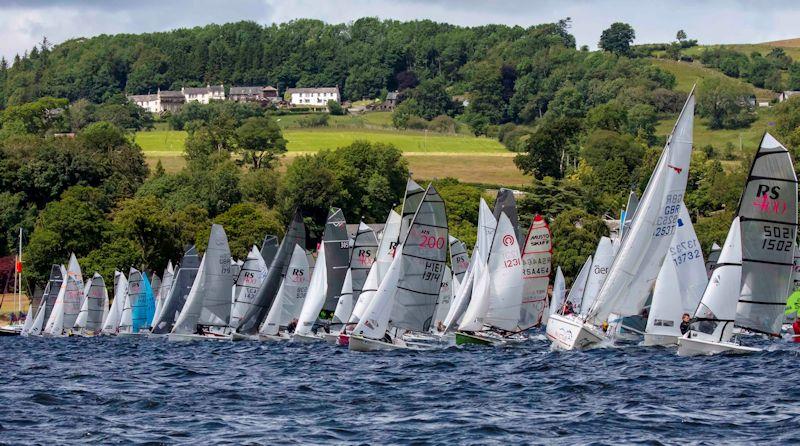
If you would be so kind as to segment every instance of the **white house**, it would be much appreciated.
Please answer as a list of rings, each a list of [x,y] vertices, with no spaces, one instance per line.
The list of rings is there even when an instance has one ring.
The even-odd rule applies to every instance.
[[[224,86],[221,84],[216,86],[209,86],[196,88],[192,87],[183,87],[181,90],[185,98],[185,102],[198,102],[204,104],[208,104],[210,100],[225,100],[225,95]]]
[[[157,94],[137,95],[129,95],[128,99],[149,112],[154,113],[161,113],[167,111],[174,113],[180,109],[185,102],[185,98],[182,92],[176,91],[158,90]]]
[[[340,103],[340,99],[338,87],[324,87],[322,88],[293,88],[287,89],[286,93],[290,96],[290,104],[297,106],[322,107],[327,107],[328,101],[332,100]]]
[[[799,94],[800,94],[800,91],[784,91],[779,94],[778,98],[778,102],[782,102],[788,99],[792,96]]]

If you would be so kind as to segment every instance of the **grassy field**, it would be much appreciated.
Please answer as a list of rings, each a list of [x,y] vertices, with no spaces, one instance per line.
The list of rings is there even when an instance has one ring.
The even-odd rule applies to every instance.
[[[410,168],[416,177],[426,179],[449,176],[465,182],[492,183],[514,186],[530,183],[530,178],[522,175],[513,163],[514,154],[509,152],[495,139],[458,134],[454,135],[412,131],[403,131],[374,128],[361,128],[344,124],[349,120],[358,119],[368,120],[378,127],[381,122],[390,123],[390,114],[377,112],[359,116],[332,117],[332,122],[340,122],[336,127],[306,129],[298,128],[282,120],[289,117],[296,122],[297,116],[282,116],[281,126],[285,124],[284,135],[288,141],[288,152],[282,163],[284,169],[297,155],[345,146],[357,140],[390,143],[402,150],[409,162]],[[182,155],[186,133],[181,131],[156,130],[136,133],[136,141],[145,151],[148,164],[153,168],[159,160],[167,172],[177,172],[186,164]]]
[[[731,78],[716,70],[705,67],[697,62],[684,62],[665,59],[653,59],[652,62],[657,66],[673,74],[676,79],[676,89],[688,93],[695,83],[700,83],[703,79],[711,77],[727,78],[735,82],[743,83],[753,88],[758,101],[769,101],[775,98],[776,94],[772,91],[753,87],[752,85],[737,79]]]
[[[0,296],[0,300],[2,303],[0,306],[0,315],[6,315],[12,312],[17,312],[17,296],[14,294],[8,294]],[[26,296],[22,296],[21,306],[22,312],[27,312],[29,304]]]
[[[770,52],[772,48],[778,47],[783,48],[786,54],[794,60],[800,60],[800,39],[790,39],[778,41],[749,44],[733,44],[711,45],[702,45],[682,50],[685,55],[698,56],[706,48],[722,47],[734,50],[748,55],[753,52],[757,52],[764,56]]]

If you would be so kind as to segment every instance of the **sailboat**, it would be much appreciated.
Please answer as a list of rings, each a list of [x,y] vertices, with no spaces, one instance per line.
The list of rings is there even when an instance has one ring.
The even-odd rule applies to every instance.
[[[241,268],[235,283],[234,302],[231,310],[230,323],[230,327],[234,329],[239,326],[243,317],[250,309],[254,304],[257,294],[267,276],[267,265],[259,249],[255,246],[253,246]]]
[[[518,331],[528,330],[541,324],[547,307],[547,294],[551,270],[552,250],[551,234],[548,224],[538,213],[532,221],[522,251],[523,296],[518,327]]]
[[[70,335],[71,330],[75,323],[81,307],[83,294],[83,280],[80,266],[74,254],[71,254],[67,269],[65,278],[62,284],[54,306],[44,330],[45,335],[57,337]]]
[[[123,315],[118,332],[118,336],[130,336],[146,334],[151,328],[155,311],[155,298],[147,275],[135,268],[131,268],[128,275],[127,292],[125,304],[123,308]]]
[[[615,254],[611,239],[607,237],[601,237],[594,254],[591,258],[592,260],[588,274],[581,304],[581,310],[586,313],[593,305],[611,267]]]
[[[504,211],[500,216],[485,268],[482,261],[480,270],[476,274],[476,284],[480,282],[481,293],[476,295],[474,289],[472,299],[465,313],[455,337],[457,345],[468,344],[501,344],[507,342],[509,334],[514,334],[518,327],[523,295],[524,281],[522,262],[520,257],[521,251],[517,242],[514,226]]]
[[[186,301],[199,270],[200,260],[195,246],[190,246],[184,254],[174,275],[169,291],[165,298],[161,307],[158,312],[154,317],[152,325],[151,334],[156,335],[167,335],[172,329],[176,320]]]
[[[393,261],[401,231],[402,221],[401,215],[391,209],[387,218],[377,250],[376,258],[369,270],[360,294],[357,298],[353,309],[344,330],[340,332],[336,343],[340,346],[347,346],[349,342],[349,335],[361,319]]]
[[[102,324],[109,312],[109,299],[105,283],[103,277],[96,272],[87,283],[87,291],[84,297],[82,306],[74,326],[74,334],[85,337],[94,336],[100,332],[102,328]]]
[[[263,260],[265,264],[269,267],[272,263],[277,255],[279,250],[279,238],[275,235],[269,234],[265,236],[260,249],[260,253]]]
[[[719,258],[722,249],[715,241],[711,248],[705,265],[707,274],[706,276],[710,278],[713,271]]]
[[[328,324],[332,318],[332,313],[335,309],[349,266],[349,244],[344,217],[341,208],[331,208],[328,215],[314,270],[308,292],[301,311],[297,326],[292,339],[301,342],[319,341],[323,340],[323,326]]]
[[[406,330],[425,334],[430,328],[446,264],[448,245],[448,228],[444,202],[434,187],[429,185],[412,219],[407,232],[389,269],[360,321],[349,338],[349,350],[366,351],[393,349],[423,349],[431,347],[402,340]]]
[[[43,332],[46,323],[49,319],[59,294],[62,287],[63,279],[66,275],[66,269],[61,265],[52,265],[50,275],[35,315],[32,319],[31,325],[27,328],[22,329],[21,336],[40,336]]]
[[[103,323],[101,333],[105,335],[117,335],[122,321],[122,315],[124,306],[127,299],[128,289],[128,281],[126,276],[119,271],[115,271],[115,275],[114,298],[110,308],[108,314]]]
[[[436,309],[434,313],[434,321],[431,327],[431,333],[437,333],[443,329],[444,325],[444,320],[448,313],[452,300],[453,278],[452,272],[450,267],[446,266],[436,305]]]
[[[213,224],[211,230],[206,251],[200,264],[199,270],[185,304],[168,338],[171,341],[186,341],[207,339],[218,340],[225,340],[230,339],[228,330],[231,306],[231,299],[230,288],[232,279],[231,262],[231,254],[226,234],[222,226],[218,224]]]
[[[692,139],[695,96],[692,90],[661,155],[637,208],[629,229],[624,236],[618,252],[593,306],[584,315],[565,315],[555,314],[550,317],[547,327],[547,335],[555,348],[568,350],[589,348],[601,344],[606,338],[601,326],[611,313],[627,316],[639,314],[654,284],[674,232],[686,187],[692,148]]]
[[[740,217],[736,217],[731,226],[717,264],[699,305],[694,314],[694,322],[691,329],[682,337],[678,339],[678,355],[689,356],[727,352],[734,353],[747,353],[760,351],[760,349],[742,346],[731,341],[736,313],[736,308],[740,293],[742,272],[742,255]]]
[[[273,260],[269,265],[267,275],[252,304],[241,318],[238,326],[234,330],[231,336],[232,340],[252,339],[258,332],[260,326],[266,318],[286,274],[295,245],[306,247],[306,230],[301,213],[296,210],[276,253]],[[265,260],[271,256],[269,248],[261,253]],[[272,242],[264,242],[270,246]]]
[[[683,204],[668,254],[664,261],[656,281],[644,336],[644,345],[666,345],[675,344],[681,335],[680,325],[683,314],[691,314],[697,307],[708,283],[701,247],[696,235],[687,210]]]
[[[155,312],[153,320],[155,321],[158,319],[165,302],[171,290],[175,273],[174,267],[171,260],[163,272],[161,281],[156,294],[156,303]],[[156,288],[155,284],[152,284],[154,289]]]
[[[331,323],[329,333],[324,335],[327,342],[337,344],[340,334],[345,330],[345,326],[350,319],[356,304],[364,288],[367,278],[378,254],[378,241],[373,230],[367,225],[362,220],[353,241],[353,246],[351,251],[349,268]]]
[[[258,337],[262,341],[277,340],[290,340],[291,330],[290,325],[299,318],[308,289],[312,275],[313,266],[310,258],[301,246],[295,245],[294,250],[290,259],[286,275],[282,281],[276,297],[264,322],[259,330]]]

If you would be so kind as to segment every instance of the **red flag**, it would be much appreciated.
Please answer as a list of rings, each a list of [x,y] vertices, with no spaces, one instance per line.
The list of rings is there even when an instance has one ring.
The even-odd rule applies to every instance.
[[[22,262],[18,260],[15,263],[16,272],[18,273],[22,273],[23,269]]]

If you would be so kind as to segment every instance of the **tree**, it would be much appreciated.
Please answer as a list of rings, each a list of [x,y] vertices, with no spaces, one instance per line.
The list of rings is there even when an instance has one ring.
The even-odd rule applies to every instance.
[[[712,129],[734,129],[748,126],[756,119],[748,100],[753,96],[752,89],[741,83],[732,81],[717,77],[710,77],[703,80],[699,86],[697,103],[699,115],[708,119],[708,126]]]
[[[620,22],[615,22],[607,29],[602,32],[598,45],[602,49],[619,55],[623,55],[627,56],[631,54],[630,47],[635,38],[635,31],[629,24]]]
[[[525,146],[526,153],[517,155],[514,161],[518,168],[527,174],[533,175],[540,179],[547,176],[561,178],[569,161],[568,156],[571,152],[575,152],[575,145],[581,129],[581,122],[574,118],[562,117],[543,121],[535,131],[530,135]]]
[[[686,40],[687,39],[687,35],[685,31],[682,29],[678,31],[676,35],[676,39],[678,42],[682,42]]]
[[[159,271],[166,267],[167,262],[172,259],[178,259],[183,250],[183,244],[181,240],[181,230],[172,219],[172,215],[159,199],[152,196],[124,200],[113,214],[113,229],[116,239],[124,239],[134,242],[139,253],[145,261],[145,265]]]
[[[275,211],[268,210],[264,207],[253,203],[241,203],[233,206],[225,212],[214,218],[214,222],[223,226],[225,230],[233,257],[244,260],[253,246],[259,246],[265,235],[270,234],[282,236],[284,229]],[[201,251],[205,251],[210,232],[210,226],[208,226],[197,233],[196,244]]]
[[[104,279],[109,292],[109,296],[113,298],[112,293],[111,285],[113,281],[115,271],[119,271],[123,272],[127,275],[128,271],[131,267],[140,268],[144,268],[147,264],[140,248],[136,243],[128,239],[120,238],[103,244],[84,257],[80,259],[84,275],[96,272],[100,273]]]
[[[286,142],[278,125],[273,119],[266,117],[253,117],[247,119],[236,131],[236,139],[238,150],[242,155],[243,161],[247,161],[250,165],[251,169],[256,170],[260,168],[272,168],[279,155],[286,152]]]
[[[550,226],[554,242],[558,248],[554,250],[553,264],[561,266],[564,276],[571,279],[576,276],[588,257],[594,252],[600,237],[608,235],[608,229],[604,222],[599,217],[593,216],[580,209],[574,209],[560,213],[552,222]]]
[[[327,103],[327,108],[330,114],[335,116],[340,115],[345,115],[346,111],[338,101],[334,100],[329,100]]]
[[[280,180],[280,175],[273,169],[260,169],[256,170],[251,170],[243,174],[241,178],[240,185],[243,200],[264,205],[271,208],[277,204],[277,197]]]

